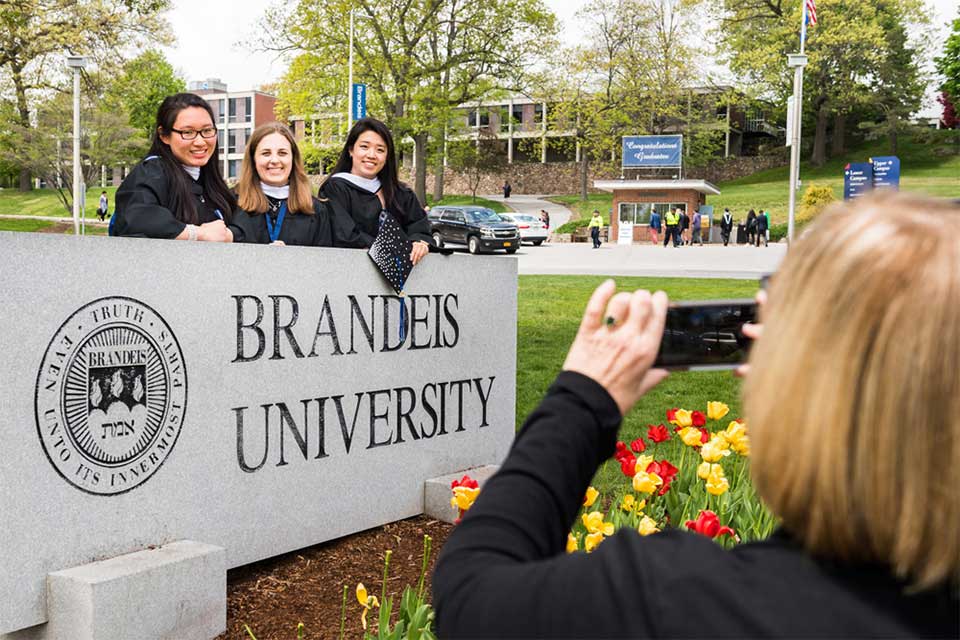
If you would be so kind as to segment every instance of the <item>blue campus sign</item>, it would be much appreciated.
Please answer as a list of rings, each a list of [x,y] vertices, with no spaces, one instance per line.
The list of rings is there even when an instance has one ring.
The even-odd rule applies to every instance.
[[[352,120],[355,121],[366,117],[366,93],[367,85],[360,83],[355,83],[352,85],[351,100],[352,108],[351,106]]]
[[[870,191],[873,187],[873,165],[870,161],[865,163],[848,163],[844,170],[844,200],[856,198],[864,195]]]
[[[874,157],[870,159],[873,166],[873,186],[876,188],[887,187],[899,190],[900,173],[900,161],[898,157],[894,156],[884,156],[882,157]]]
[[[672,167],[680,167],[682,160],[682,135],[667,135],[665,136],[624,136],[622,144],[622,167],[627,168]]]

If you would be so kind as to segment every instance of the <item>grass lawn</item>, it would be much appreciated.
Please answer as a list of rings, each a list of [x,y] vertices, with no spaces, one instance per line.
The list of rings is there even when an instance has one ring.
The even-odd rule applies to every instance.
[[[536,406],[559,371],[579,324],[583,310],[591,293],[606,278],[595,276],[520,276],[518,295],[517,428]],[[628,442],[645,433],[647,425],[665,423],[665,410],[677,406],[705,411],[707,401],[722,401],[730,406],[729,421],[740,415],[740,381],[728,371],[675,373],[645,397],[626,418],[621,433],[621,440]],[[672,300],[722,298],[752,298],[757,289],[757,283],[750,280],[700,280],[680,278],[654,278],[620,277],[616,279],[619,291],[641,288],[664,290]],[[602,493],[624,482],[619,467],[615,462],[609,462],[600,469],[594,484]]]
[[[48,189],[32,190],[28,192],[21,192],[14,189],[1,189],[0,194],[0,215],[31,215],[55,217],[71,217],[73,213],[66,210],[57,196],[54,190]],[[114,207],[116,187],[108,187],[104,189],[97,187],[87,189],[85,201],[85,211],[87,219],[96,219],[96,210],[98,206],[101,192],[106,191],[108,195],[110,212]]]
[[[479,197],[474,199],[471,195],[448,195],[435,203],[429,194],[427,198],[429,206],[448,205],[469,205],[486,207],[498,213],[503,212],[513,211],[513,209],[501,202],[491,200]]]

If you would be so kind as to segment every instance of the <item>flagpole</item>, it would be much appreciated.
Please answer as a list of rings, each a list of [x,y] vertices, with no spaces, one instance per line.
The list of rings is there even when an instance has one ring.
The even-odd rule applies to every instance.
[[[794,68],[793,96],[794,100],[793,121],[788,124],[790,129],[787,133],[791,142],[790,183],[789,188],[788,231],[788,243],[792,244],[794,239],[796,202],[796,192],[799,180],[800,166],[800,149],[802,114],[803,69],[807,62],[805,52],[806,23],[807,11],[806,0],[801,0],[802,6],[801,21],[800,54],[788,54],[788,67]]]

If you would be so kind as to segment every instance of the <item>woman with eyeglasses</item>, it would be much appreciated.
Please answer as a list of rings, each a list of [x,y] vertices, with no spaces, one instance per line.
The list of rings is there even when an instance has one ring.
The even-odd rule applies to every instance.
[[[357,121],[351,129],[337,162],[330,175],[321,187],[321,196],[328,199],[334,215],[334,230],[337,246],[367,248],[371,246],[378,232],[380,212],[385,210],[392,214],[413,244],[410,258],[414,265],[427,254],[432,243],[431,226],[423,207],[411,189],[399,181],[392,134],[385,124],[373,118],[368,117]]]
[[[295,138],[288,127],[278,122],[270,122],[257,127],[253,132],[246,146],[239,182],[237,186],[238,206],[230,226],[235,242],[282,245],[321,246],[333,246],[333,235],[330,215],[325,202],[312,197],[310,185]]]
[[[116,194],[115,212],[110,225],[110,235],[202,241],[232,242],[232,233],[225,225],[231,221],[236,201],[222,178],[217,157],[217,133],[213,111],[204,99],[192,93],[180,93],[165,98],[158,111],[156,125],[149,154],[124,180]]]

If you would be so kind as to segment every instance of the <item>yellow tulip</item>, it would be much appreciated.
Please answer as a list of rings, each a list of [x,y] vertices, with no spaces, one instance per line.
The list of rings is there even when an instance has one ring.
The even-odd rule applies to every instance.
[[[646,536],[659,531],[655,520],[654,520],[647,515],[644,515],[637,529],[638,533],[643,536]]]
[[[588,486],[585,496],[583,500],[583,506],[588,508],[592,506],[595,502],[598,496],[599,496],[599,492],[592,486]]]
[[[363,609],[361,616],[361,621],[363,629],[366,630],[367,626],[366,615],[374,607],[380,607],[379,602],[376,596],[369,596],[363,583],[358,583],[356,590],[356,596]]]
[[[612,535],[614,531],[614,524],[603,521],[604,513],[597,511],[587,514],[582,515],[582,522],[589,533],[599,533],[602,535]]]
[[[603,533],[598,532],[596,533],[591,533],[585,536],[584,543],[584,548],[586,552],[590,553],[603,541],[604,537]]]
[[[729,488],[729,483],[724,474],[722,467],[718,463],[711,466],[710,472],[706,480],[706,488],[709,493],[716,496],[723,495]]]
[[[635,465],[634,473],[645,472],[648,466],[654,461],[654,457],[651,455],[642,455],[637,458]]]
[[[728,426],[721,434],[735,452],[743,456],[748,456],[750,449],[749,438],[744,424],[738,421],[731,421]]]
[[[718,462],[721,458],[730,454],[729,449],[730,445],[723,435],[719,434],[714,434],[708,442],[702,445],[700,452],[702,459],[707,462],[713,463]]]
[[[572,553],[578,551],[578,542],[576,537],[572,533],[568,533],[568,537],[566,547],[566,553]]]
[[[676,425],[683,428],[692,426],[692,415],[690,411],[683,409],[677,409],[674,416],[674,420],[670,422]]]
[[[461,486],[453,488],[453,496],[451,499],[451,506],[455,508],[465,511],[470,508],[476,499],[479,493],[479,488],[472,488]]]
[[[728,414],[729,408],[727,404],[720,402],[707,402],[707,418],[711,420],[719,420]]]
[[[702,432],[697,428],[689,426],[680,430],[678,434],[683,442],[687,445],[693,447],[699,446],[702,444],[701,439]]]
[[[698,466],[697,475],[702,479],[706,480],[709,475],[711,469],[713,465],[711,463],[704,461]]]
[[[632,483],[634,491],[650,494],[654,493],[662,484],[662,478],[658,475],[654,473],[640,472],[634,476]]]

